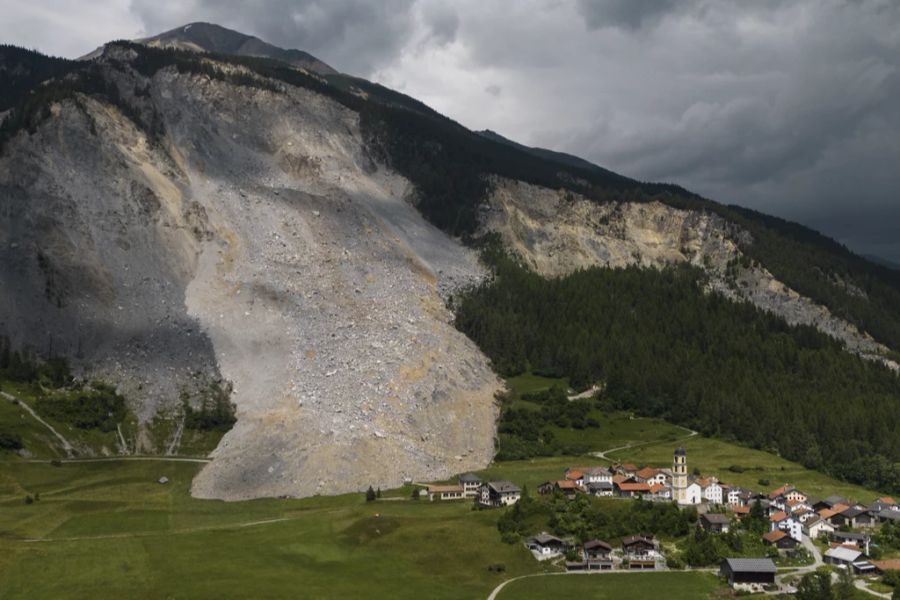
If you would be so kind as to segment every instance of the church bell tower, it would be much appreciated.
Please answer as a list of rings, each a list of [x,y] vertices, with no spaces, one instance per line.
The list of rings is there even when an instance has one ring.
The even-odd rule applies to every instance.
[[[687,475],[686,452],[684,448],[680,447],[675,450],[674,455],[672,473],[672,485],[673,499],[679,504],[687,504]]]

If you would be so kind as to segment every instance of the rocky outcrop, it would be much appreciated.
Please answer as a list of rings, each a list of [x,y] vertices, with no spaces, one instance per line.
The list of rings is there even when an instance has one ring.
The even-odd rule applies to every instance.
[[[597,204],[571,192],[546,189],[520,182],[497,178],[493,183],[493,191],[481,214],[482,232],[498,232],[505,246],[536,271],[548,276],[557,276],[592,266],[616,268],[634,265],[657,268],[676,263],[688,263],[701,268],[709,275],[709,287],[733,299],[746,301],[782,317],[790,323],[811,325],[843,342],[848,349],[868,358],[882,361],[897,370],[898,365],[884,357],[888,349],[854,326],[780,282],[759,264],[742,265],[740,245],[749,240],[749,235],[715,214],[676,209],[658,202]]]
[[[127,68],[127,56],[118,56],[107,74],[123,90],[143,90],[133,112],[159,124],[165,136],[153,141],[117,108],[83,96],[61,102],[34,134],[20,133],[0,156],[0,271],[3,326],[21,344],[45,346],[77,357],[79,367],[118,381],[144,422],[160,411],[177,410],[181,391],[220,376],[233,384],[238,421],[193,484],[196,496],[234,500],[263,496],[327,494],[398,485],[408,478],[431,479],[485,466],[492,457],[498,381],[480,350],[453,327],[443,296],[484,276],[473,253],[425,222],[406,199],[409,186],[404,179],[374,164],[365,154],[355,113],[318,94],[297,87],[273,91],[164,69],[148,81]]]

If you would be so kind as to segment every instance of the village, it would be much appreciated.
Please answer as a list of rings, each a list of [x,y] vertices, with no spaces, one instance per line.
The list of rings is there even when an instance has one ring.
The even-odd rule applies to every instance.
[[[734,590],[753,592],[792,592],[791,579],[777,577],[778,567],[786,563],[798,567],[792,574],[808,573],[824,565],[849,572],[856,576],[873,576],[900,569],[900,559],[878,560],[880,553],[873,543],[873,533],[886,523],[900,524],[900,505],[892,497],[881,497],[867,504],[835,495],[817,499],[788,483],[767,492],[728,484],[713,477],[701,477],[698,473],[688,474],[686,450],[677,447],[670,469],[622,463],[607,466],[569,467],[559,480],[546,481],[537,487],[538,494],[573,500],[581,495],[609,498],[675,503],[679,508],[697,511],[697,526],[713,537],[741,529],[744,521],[752,518],[765,523],[759,538],[766,551],[763,557],[724,557],[719,565],[719,572]],[[617,543],[601,539],[579,540],[544,532],[529,536],[523,543],[537,561],[556,561],[568,571],[666,570],[672,567],[662,543],[653,532],[641,531],[622,537]],[[523,497],[523,489],[511,481],[484,481],[474,473],[459,476],[457,485],[428,485],[421,493],[430,500],[470,500],[483,509],[515,505]]]

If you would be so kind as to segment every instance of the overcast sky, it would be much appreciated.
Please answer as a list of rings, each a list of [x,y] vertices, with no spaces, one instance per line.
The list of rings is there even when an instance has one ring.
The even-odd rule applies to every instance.
[[[68,0],[0,0],[0,40],[74,58],[111,39],[143,37],[193,21],[210,21],[260,37],[279,46],[304,49],[342,71],[370,78],[416,97],[473,129],[489,128],[520,142],[573,153],[634,178],[675,182],[716,200],[748,206],[802,222],[838,239],[857,251],[900,262],[900,1],[885,0],[457,0],[451,3],[425,0],[241,0],[86,0],[75,5]]]

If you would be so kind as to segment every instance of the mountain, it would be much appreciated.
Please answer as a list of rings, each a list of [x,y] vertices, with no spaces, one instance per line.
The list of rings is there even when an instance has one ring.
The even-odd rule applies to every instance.
[[[193,24],[142,43],[111,42],[89,60],[59,63],[21,49],[0,54],[10,110],[0,125],[0,331],[15,347],[68,356],[82,377],[112,381],[127,399],[143,430],[123,443],[121,451],[175,452],[185,414],[224,382],[231,383],[238,418],[194,483],[194,495],[227,499],[343,492],[444,477],[486,465],[494,454],[500,382],[484,349],[497,361],[524,343],[518,332],[486,340],[476,326],[485,315],[469,315],[468,337],[456,328],[454,307],[474,289],[497,282],[479,253],[498,248],[547,284],[581,271],[638,268],[640,272],[692,268],[695,292],[735,306],[751,305],[772,315],[773,340],[792,339],[802,350],[780,357],[811,377],[828,366],[804,363],[804,352],[823,343],[807,330],[825,332],[859,371],[877,373],[853,389],[857,405],[895,367],[900,345],[900,274],[856,256],[841,245],[799,225],[700,197],[674,185],[636,181],[566,155],[521,146],[495,135],[475,133],[408,96],[361,79],[305,67],[217,26]],[[542,350],[526,359],[590,374],[597,370]],[[726,312],[719,319],[735,328],[755,327],[743,312]],[[156,446],[150,431],[171,420],[172,438]],[[886,445],[878,454],[896,458]]]
[[[231,55],[270,58],[323,75],[337,74],[337,71],[319,59],[304,51],[295,49],[283,49],[263,41],[256,37],[244,34],[218,25],[201,22],[194,22],[151,37],[141,39],[135,41],[152,47],[167,48]],[[95,53],[89,54],[84,58],[92,58],[103,49],[98,49]]]

